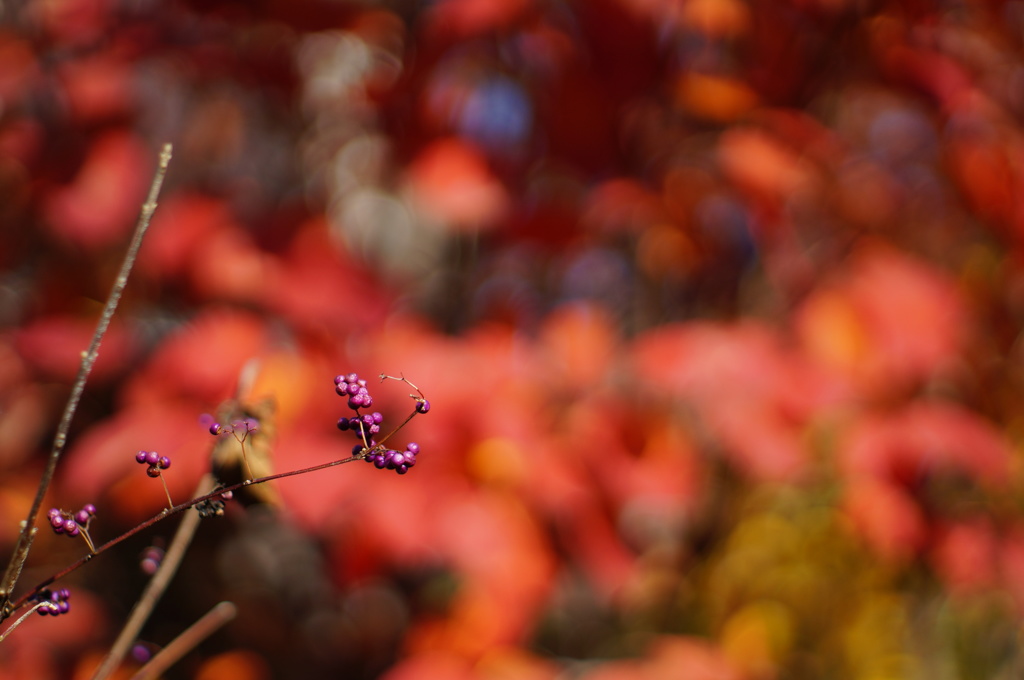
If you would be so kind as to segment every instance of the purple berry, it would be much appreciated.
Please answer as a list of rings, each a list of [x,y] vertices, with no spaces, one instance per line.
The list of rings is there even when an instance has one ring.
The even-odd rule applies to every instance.
[[[166,456],[161,456],[158,460],[158,466],[162,469],[168,469],[171,465],[171,460]]]
[[[151,466],[154,466],[158,464],[160,457],[158,453],[154,451],[151,451],[146,453],[144,462]]]
[[[410,453],[415,455],[415,454],[419,453],[420,449],[419,445],[415,442],[409,442],[406,446],[406,450]]]
[[[57,534],[62,533],[64,528],[65,520],[62,516],[58,514],[57,516],[50,517],[50,523],[52,527]]]
[[[403,475],[407,473],[410,466],[402,464],[404,465],[401,465],[396,468],[396,472]]]
[[[93,516],[96,514],[97,510],[96,506],[92,503],[88,503],[83,506],[82,510],[86,512],[88,515]]]
[[[347,431],[349,428],[349,422],[348,418],[343,417],[338,419],[337,424],[337,428],[342,431]]]
[[[427,413],[430,409],[430,402],[425,399],[417,400],[416,411],[419,413],[423,414]]]
[[[211,435],[219,435],[223,430],[220,424],[215,422],[209,426],[209,431]]]
[[[358,383],[359,381],[358,375],[355,373],[349,373],[345,378],[345,382],[352,383]]]
[[[382,424],[383,420],[383,415],[379,412],[373,412],[371,416],[373,423],[378,425]]]
[[[373,457],[372,461],[374,465],[377,469],[383,469],[387,466],[388,462],[384,455],[378,455]]]
[[[155,573],[159,567],[164,556],[164,551],[154,546],[150,546],[144,551],[143,556],[140,562],[140,567],[145,574],[150,575]]]
[[[84,509],[78,511],[74,516],[75,522],[80,525],[86,525],[90,518],[90,516]]]
[[[77,536],[79,532],[79,526],[73,518],[69,518],[64,521],[63,529],[66,534],[70,536]]]
[[[56,517],[60,516],[61,512],[59,509],[54,507],[49,510],[47,514],[48,518],[52,519]]]
[[[148,454],[146,451],[141,450],[137,452],[135,457],[136,461],[140,464],[145,464]]]

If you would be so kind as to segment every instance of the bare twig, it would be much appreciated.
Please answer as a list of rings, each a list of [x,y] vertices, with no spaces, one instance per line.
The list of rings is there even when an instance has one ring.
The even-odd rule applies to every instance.
[[[236,616],[237,608],[233,603],[224,601],[218,604],[153,657],[147,664],[134,675],[132,680],[144,680],[157,677],[200,643]]]
[[[173,539],[164,556],[160,566],[152,577],[120,633],[103,661],[94,673],[93,680],[105,680],[116,670],[130,649],[155,606],[165,591],[179,566],[200,522],[199,513],[187,513],[180,523]],[[203,477],[195,491],[197,497],[209,492],[215,486],[211,473]]]
[[[46,601],[42,601],[36,603],[33,607],[29,608],[25,613],[11,624],[0,636],[0,642],[1,642],[33,613],[40,609],[45,607],[47,608],[52,607],[51,603]]]
[[[218,500],[223,496],[239,489],[253,485],[261,484],[278,479],[305,474],[365,459],[370,450],[364,449],[355,455],[305,468],[279,473],[218,488],[211,492],[164,510],[147,520],[116,537],[97,547],[95,553],[87,554],[48,578],[10,604],[10,609],[12,613],[25,605],[36,594],[53,583],[67,576],[101,554],[160,521],[189,509],[208,500]]]
[[[109,295],[88,349],[83,353],[80,368],[66,405],[53,442],[51,452],[34,500],[25,520],[21,524],[18,542],[0,584],[0,622],[13,613],[10,597],[27,559],[32,543],[37,532],[35,522],[65,446],[72,419],[84,390],[87,379],[97,358],[99,346],[115,312],[151,220],[157,206],[157,201],[170,160],[172,149],[171,144],[165,144],[145,203],[142,208],[132,239],[112,289]]]

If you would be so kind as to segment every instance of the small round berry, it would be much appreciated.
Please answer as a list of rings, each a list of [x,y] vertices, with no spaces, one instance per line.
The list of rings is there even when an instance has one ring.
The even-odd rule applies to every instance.
[[[361,444],[357,444],[353,446],[351,455],[353,456],[357,456],[361,454],[363,450],[363,446]]]
[[[349,428],[349,421],[348,417],[338,418],[337,424],[337,428],[342,431],[347,431]]]
[[[49,518],[50,523],[53,529],[58,533],[62,533],[65,521],[59,512],[58,514]]]
[[[53,518],[60,515],[61,513],[60,509],[59,509],[55,507],[50,509],[49,510],[47,514],[48,518],[52,519]]]
[[[209,426],[209,431],[211,435],[218,435],[222,433],[223,429],[221,424],[215,422]]]
[[[64,533],[70,536],[77,536],[79,532],[79,526],[73,518],[68,518],[64,523],[63,527]]]
[[[359,378],[356,373],[349,373],[345,378],[345,382],[352,383],[359,383]]]
[[[82,510],[86,512],[88,515],[93,516],[97,513],[97,509],[95,505],[91,503],[88,503],[83,506]]]
[[[144,550],[142,558],[140,561],[140,567],[145,574],[152,575],[156,572],[160,565],[164,556],[164,551],[160,548],[153,546],[149,546]]]
[[[401,452],[393,451],[391,457],[390,466],[397,468],[405,463],[405,456]]]
[[[168,469],[171,465],[171,461],[169,457],[165,456],[160,456],[158,462],[158,466],[162,469]]]
[[[78,511],[74,516],[75,522],[80,525],[86,525],[90,518],[90,516],[84,509]]]
[[[418,413],[425,414],[431,409],[430,402],[425,399],[417,400],[416,410]]]
[[[409,466],[404,464],[397,467],[396,468],[396,472],[403,475],[407,473],[408,472]]]
[[[345,376],[340,374],[336,376],[335,375],[334,382],[336,385],[340,385],[342,383],[346,382],[345,377]]]
[[[135,457],[136,461],[140,464],[145,464],[147,459],[148,453],[145,451],[141,450],[137,452]]]
[[[388,464],[388,460],[383,454],[379,454],[374,456],[372,461],[374,465],[377,469],[384,469]]]
[[[406,446],[406,450],[410,453],[415,454],[419,453],[421,447],[415,442],[409,442]]]
[[[154,451],[151,451],[146,453],[145,461],[148,465],[153,466],[158,465],[160,457],[158,453]]]
[[[157,465],[153,465],[148,467],[146,471],[147,475],[152,478],[160,477],[160,469]]]

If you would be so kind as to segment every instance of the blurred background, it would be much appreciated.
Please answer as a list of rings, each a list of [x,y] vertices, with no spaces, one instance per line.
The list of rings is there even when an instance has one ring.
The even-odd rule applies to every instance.
[[[101,543],[161,510],[163,490],[132,461],[137,449],[156,450],[175,461],[164,476],[177,503],[187,498],[207,466],[214,441],[199,420],[235,394],[241,369],[255,358],[260,373],[244,400],[274,399],[273,469],[283,471],[347,457],[354,440],[334,425],[348,411],[331,384],[336,373],[405,374],[434,405],[395,437],[422,446],[417,467],[403,477],[359,463],[276,482],[282,506],[273,516],[230,504],[226,518],[205,520],[172,587],[143,631],[141,649],[156,651],[223,598],[236,602],[240,617],[187,655],[166,678],[458,680],[889,680],[1023,677],[1024,529],[1021,468],[1024,280],[1024,2],[989,0],[209,0],[10,0],[0,3],[0,550],[6,559],[32,497],[62,408],[165,142],[176,148],[154,222],[81,404],[48,506],[99,508],[89,532]],[[167,521],[104,554],[62,582],[74,591],[70,615],[32,619],[0,646],[0,678],[89,678],[146,583],[139,559],[168,541],[177,521]],[[26,589],[85,553],[84,544],[45,531],[38,538],[19,588]],[[375,405],[395,424],[412,408],[405,384],[374,386]]]

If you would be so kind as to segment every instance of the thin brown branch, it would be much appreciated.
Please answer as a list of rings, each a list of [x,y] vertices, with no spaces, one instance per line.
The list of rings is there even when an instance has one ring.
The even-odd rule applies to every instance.
[[[185,511],[207,500],[218,499],[223,495],[251,485],[261,484],[278,479],[309,473],[364,459],[366,449],[360,454],[305,468],[275,474],[252,480],[247,480],[230,486],[218,488],[212,492],[195,498],[170,508],[166,508],[156,515],[118,536],[97,547],[94,553],[87,554],[45,580],[10,604],[9,608],[12,613],[26,604],[34,595],[55,582],[65,577],[108,550],[162,520]]]
[[[197,529],[200,521],[199,513],[187,513],[181,522],[170,545],[167,550],[159,567],[150,580],[119,635],[101,664],[94,673],[93,680],[104,680],[110,676],[122,662],[176,572]],[[196,489],[195,495],[200,496],[209,492],[214,486],[214,480],[211,474],[207,474],[202,479]]]
[[[144,680],[158,677],[186,654],[236,616],[237,608],[233,603],[225,601],[218,604],[164,648],[133,676],[133,680]]]
[[[40,481],[35,498],[25,520],[21,524],[18,542],[0,584],[0,622],[13,612],[10,603],[10,597],[28,557],[36,532],[35,522],[65,446],[70,426],[86,384],[89,375],[96,361],[100,344],[113,317],[157,205],[157,201],[171,157],[172,145],[164,144],[146,201],[142,207],[138,221],[129,246],[88,348],[83,354],[81,364],[58,427],[47,463]]]

